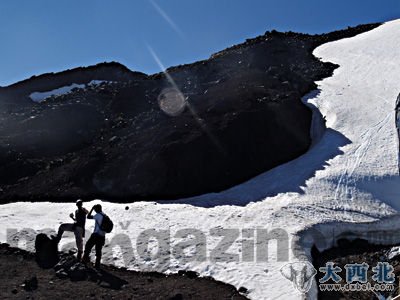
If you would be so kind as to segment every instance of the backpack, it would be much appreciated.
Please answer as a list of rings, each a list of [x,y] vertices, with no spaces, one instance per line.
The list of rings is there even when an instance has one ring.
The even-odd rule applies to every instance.
[[[100,227],[101,230],[107,233],[110,233],[112,230],[114,225],[112,221],[107,215],[103,214],[103,219],[101,224]]]

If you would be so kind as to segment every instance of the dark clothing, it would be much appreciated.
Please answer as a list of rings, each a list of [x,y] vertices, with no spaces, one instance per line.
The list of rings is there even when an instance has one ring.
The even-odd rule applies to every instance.
[[[75,214],[76,226],[78,226],[84,229],[85,228],[86,216],[87,212],[85,211],[87,210],[79,209],[77,210],[76,210]]]
[[[88,262],[90,253],[93,247],[94,246],[95,246],[96,254],[96,266],[99,266],[100,264],[102,252],[102,247],[104,246],[105,242],[105,236],[102,236],[96,233],[92,233],[90,237],[86,243],[85,248],[83,260]]]

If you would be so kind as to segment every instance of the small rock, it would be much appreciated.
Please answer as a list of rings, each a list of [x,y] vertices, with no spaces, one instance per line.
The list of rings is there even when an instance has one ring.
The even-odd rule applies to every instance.
[[[22,286],[27,291],[32,291],[37,289],[38,287],[38,281],[36,276],[33,276],[32,278],[25,280]]]
[[[184,276],[190,279],[194,279],[199,277],[200,276],[199,273],[192,271],[186,271],[180,270],[179,272],[178,270],[178,275]]]
[[[67,257],[61,259],[54,267],[55,270],[57,271],[62,269],[67,271],[76,263],[76,259],[75,258],[71,256],[67,256]]]
[[[115,144],[121,139],[119,137],[115,136],[114,136],[110,138],[109,141],[110,144]]]
[[[183,295],[179,293],[175,295],[174,296],[169,298],[169,300],[183,300]]]
[[[61,269],[56,272],[56,276],[61,279],[69,278],[68,277],[68,273],[63,270],[65,269]]]
[[[75,263],[70,269],[68,273],[69,277],[70,277],[71,281],[82,281],[87,279],[88,275],[86,271],[86,267],[84,264],[80,263]]]
[[[400,255],[400,246],[396,246],[392,248],[391,248],[387,253],[386,255],[389,260],[391,260]]]

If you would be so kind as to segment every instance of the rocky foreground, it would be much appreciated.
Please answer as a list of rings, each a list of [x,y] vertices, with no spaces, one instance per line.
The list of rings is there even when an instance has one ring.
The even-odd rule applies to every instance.
[[[246,290],[241,291],[242,295],[232,286],[207,278],[198,278],[195,273],[189,272],[168,276],[157,273],[140,273],[103,265],[101,270],[96,270],[76,262],[74,258],[67,254],[62,254],[60,263],[53,268],[43,269],[36,263],[34,254],[18,249],[10,247],[6,244],[0,244],[0,272],[2,276],[0,283],[0,299],[7,299],[168,299],[173,300],[196,299],[245,299]]]
[[[131,71],[117,63],[104,63],[95,66],[42,75],[0,89],[0,203],[18,200],[40,201],[45,200],[56,201],[80,198],[105,198],[109,200],[128,201],[151,199],[170,199],[220,191],[240,183],[305,153],[310,145],[311,110],[301,102],[301,97],[316,88],[316,81],[331,75],[336,65],[322,62],[311,53],[318,46],[326,42],[353,36],[372,29],[380,24],[371,24],[320,35],[309,35],[290,32],[284,33],[273,31],[215,54],[207,60],[168,69],[168,73],[149,75]],[[67,93],[51,96],[38,100],[40,93],[74,85],[79,85]]]
[[[375,292],[369,291],[337,292],[319,292],[318,299],[324,300],[349,299],[358,300],[381,299],[391,299],[400,294],[399,284],[400,268],[400,247],[392,246],[386,246],[370,244],[366,240],[358,239],[351,241],[345,239],[337,241],[337,246],[320,253],[314,248],[313,253],[314,266],[317,270],[321,267],[325,267],[327,262],[333,262],[335,266],[339,266],[343,271],[338,273],[344,280],[346,278],[345,265],[357,263],[361,264],[366,263],[370,266],[368,272],[368,282],[373,286],[376,282],[372,280],[372,267],[377,265],[378,262],[387,262],[394,268],[393,273],[396,279],[394,283],[394,291]],[[320,271],[316,277],[317,281],[323,277]]]

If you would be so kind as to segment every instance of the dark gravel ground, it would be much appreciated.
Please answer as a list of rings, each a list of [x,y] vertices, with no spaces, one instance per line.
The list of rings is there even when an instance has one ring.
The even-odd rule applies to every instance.
[[[54,269],[43,269],[38,266],[35,260],[34,254],[15,248],[11,248],[5,244],[0,244],[0,299],[168,299],[173,300],[196,299],[231,299],[238,300],[247,298],[239,293],[234,287],[214,280],[210,278],[199,278],[190,273],[167,276],[163,274],[134,272],[103,265],[101,271],[93,270],[96,280],[90,279],[84,281],[74,282],[68,279],[61,279],[56,276]],[[121,289],[116,288],[122,285]],[[37,288],[35,282],[37,278]]]

